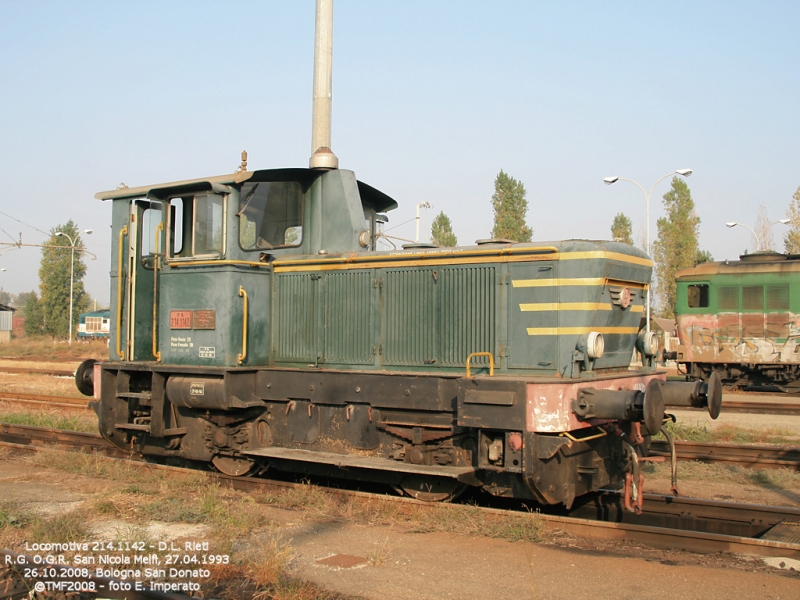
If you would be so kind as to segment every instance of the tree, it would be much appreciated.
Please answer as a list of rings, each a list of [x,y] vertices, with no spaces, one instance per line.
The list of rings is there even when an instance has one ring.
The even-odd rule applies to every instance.
[[[762,202],[759,207],[755,228],[756,236],[756,251],[774,250],[774,241],[771,230],[772,223],[770,222],[766,206]]]
[[[699,255],[698,234],[700,219],[695,213],[695,206],[688,187],[684,180],[676,176],[672,180],[672,189],[663,196],[665,216],[657,220],[658,238],[654,243],[653,255],[658,283],[662,317],[674,318],[676,294],[675,272],[681,269],[694,266]]]
[[[521,242],[529,242],[532,238],[533,230],[525,223],[528,206],[524,185],[505,173],[501,170],[495,180],[495,192],[492,197],[492,202],[494,214],[494,226],[491,234],[493,238],[509,239]]]
[[[712,254],[706,250],[698,250],[693,266],[696,266],[700,264],[712,262],[714,261]]]
[[[453,231],[450,219],[446,216],[444,212],[440,212],[433,220],[431,228],[431,242],[443,247],[453,247],[457,246],[457,238]]]
[[[792,200],[786,214],[790,221],[789,226],[789,230],[784,238],[785,246],[785,252],[789,254],[800,254],[800,185],[795,192]]]
[[[32,337],[44,334],[44,320],[39,299],[35,292],[31,292],[27,297],[24,307],[24,314],[25,318],[24,325],[25,334]]]
[[[73,296],[72,300],[73,332],[77,329],[74,324],[81,312],[85,312],[88,306],[88,297],[84,289],[83,280],[86,270],[82,251],[83,247],[78,226],[70,221],[51,230],[51,236],[44,244],[39,272],[41,296],[38,303],[43,317],[43,332],[52,336],[65,338],[69,336],[70,282],[72,277]],[[69,237],[75,242],[74,265],[71,270],[72,250]],[[60,232],[66,235],[55,235]]]
[[[7,292],[0,286],[0,304],[8,306],[12,303],[12,295],[8,292]]]
[[[611,228],[612,239],[615,241],[633,245],[632,232],[632,224],[630,219],[622,213],[620,211],[614,218]]]

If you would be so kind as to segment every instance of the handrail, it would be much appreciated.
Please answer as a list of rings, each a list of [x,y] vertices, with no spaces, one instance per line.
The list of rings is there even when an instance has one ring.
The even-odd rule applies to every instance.
[[[237,355],[238,364],[242,364],[247,355],[247,334],[248,312],[248,296],[246,291],[241,285],[239,288],[239,296],[243,298],[243,314],[242,337],[242,353]]]
[[[128,235],[128,227],[126,225],[121,228],[119,235],[118,254],[118,268],[117,275],[118,279],[117,294],[117,317],[116,340],[116,353],[120,359],[124,359],[124,354],[120,348],[120,342],[122,326],[122,308],[123,304],[122,293],[123,267],[123,238]]]
[[[494,360],[493,356],[491,352],[476,352],[469,354],[466,360],[466,376],[468,379],[471,375],[470,362],[473,357],[486,356],[489,358],[490,366],[490,376],[494,376]]]
[[[154,288],[153,291],[153,312],[152,335],[152,353],[157,362],[161,362],[162,357],[158,349],[158,320],[157,309],[158,293],[157,295],[158,285],[159,251],[160,249],[160,233],[164,228],[164,224],[162,220],[157,226],[155,232],[155,247],[153,269]]]

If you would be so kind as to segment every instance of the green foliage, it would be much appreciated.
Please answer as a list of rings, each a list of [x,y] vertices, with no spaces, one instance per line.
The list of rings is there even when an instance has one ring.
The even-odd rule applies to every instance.
[[[672,178],[672,189],[663,196],[665,216],[657,220],[658,238],[654,243],[653,255],[658,283],[662,317],[673,318],[676,299],[676,291],[675,274],[678,270],[694,266],[699,255],[698,234],[700,220],[695,211],[694,202],[687,184],[678,176]]]
[[[12,302],[13,297],[10,293],[5,291],[1,286],[0,288],[0,304],[7,305],[5,306],[10,306]]]
[[[611,228],[612,239],[615,241],[633,245],[632,232],[632,225],[631,221],[627,216],[620,212],[614,218]]]
[[[440,212],[433,220],[431,230],[431,242],[443,247],[453,247],[457,246],[457,238],[453,231],[450,219],[446,216],[444,212]]]
[[[699,248],[694,262],[694,266],[705,263],[713,262],[714,259],[710,252],[706,250],[699,250]]]
[[[43,332],[54,337],[65,338],[69,336],[70,304],[70,284],[72,276],[73,294],[72,298],[73,336],[77,330],[76,324],[80,314],[88,309],[89,298],[85,291],[83,284],[86,268],[81,250],[83,245],[77,225],[70,221],[51,230],[51,236],[44,244],[39,272],[41,296],[39,304],[43,316],[42,325]],[[74,265],[72,263],[73,253],[69,238],[75,242]]]
[[[495,180],[495,192],[492,197],[492,202],[494,214],[494,225],[491,237],[514,240],[520,242],[529,242],[532,238],[533,230],[525,224],[528,205],[526,198],[526,191],[523,184],[501,170]]]
[[[785,252],[791,254],[800,254],[800,185],[795,192],[792,200],[786,214],[790,221],[789,226],[789,230],[785,236],[784,240],[785,246]]]
[[[35,292],[31,292],[26,301],[24,311],[25,318],[24,327],[26,335],[32,337],[44,334],[44,323],[42,307],[38,297]]]

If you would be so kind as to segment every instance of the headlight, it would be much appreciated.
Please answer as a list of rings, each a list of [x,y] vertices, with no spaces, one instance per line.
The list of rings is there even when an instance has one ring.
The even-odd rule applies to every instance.
[[[604,339],[602,334],[598,332],[590,332],[582,336],[578,344],[578,349],[586,354],[589,359],[597,359],[603,356],[604,350]]]
[[[648,357],[656,355],[658,353],[660,345],[658,335],[654,332],[649,332],[643,331],[638,336],[636,344],[637,349],[643,354]]]

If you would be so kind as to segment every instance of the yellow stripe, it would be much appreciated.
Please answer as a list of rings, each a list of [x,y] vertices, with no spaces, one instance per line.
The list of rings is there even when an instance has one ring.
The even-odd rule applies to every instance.
[[[637,327],[595,327],[587,326],[585,327],[562,327],[540,328],[527,328],[528,335],[567,335],[588,333],[594,331],[604,334],[635,334],[639,331]]]
[[[594,258],[601,258],[645,266],[652,267],[654,262],[649,258],[643,258],[620,253],[601,251],[588,251],[580,252],[564,253],[560,255],[560,260],[578,260]]]
[[[348,259],[333,259],[331,263],[326,263],[302,261],[273,262],[275,273],[319,271],[332,271],[375,268],[387,268],[429,266],[444,266],[464,264],[474,264],[542,261],[547,260],[555,260],[554,255],[539,255],[500,256],[473,256],[463,257],[453,256],[430,258],[423,260],[406,260],[395,257],[390,261],[385,260],[372,262],[352,261]]]
[[[276,260],[273,264],[277,267],[313,265],[327,266],[332,264],[343,263],[348,264],[363,263],[402,262],[414,260],[420,260],[426,263],[430,260],[445,259],[449,260],[470,257],[488,257],[492,258],[505,257],[512,255],[528,255],[530,259],[544,258],[552,260],[558,257],[558,248],[550,246],[536,247],[462,250],[444,249],[431,249],[425,252],[399,251],[387,254],[373,255],[368,253],[360,254],[350,254],[345,256],[328,258],[319,258],[312,260]]]
[[[576,302],[574,303],[524,303],[519,305],[522,312],[556,311],[564,311],[568,310],[581,311],[613,310],[614,305],[607,303]],[[644,308],[642,305],[629,307],[631,312],[643,312]]]
[[[555,279],[552,278],[548,279],[540,279],[512,280],[512,287],[516,288],[531,287],[575,286],[603,286],[606,280],[603,278],[567,278]]]
[[[269,267],[268,263],[234,260],[198,260],[194,261],[190,260],[173,261],[175,260],[166,262],[166,264],[171,267],[181,267],[204,266],[239,266],[262,267]]]

